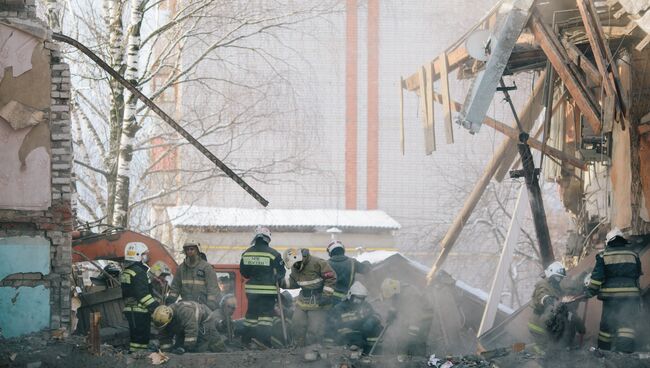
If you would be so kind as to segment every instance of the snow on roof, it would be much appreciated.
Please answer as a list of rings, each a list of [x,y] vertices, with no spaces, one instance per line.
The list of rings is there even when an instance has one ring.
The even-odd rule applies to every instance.
[[[386,260],[391,257],[397,255],[403,258],[415,268],[426,274],[430,269],[426,266],[421,264],[404,256],[398,252],[386,251],[374,251],[370,252],[365,252],[356,257],[359,262],[368,261],[372,264],[376,264]],[[455,286],[470,294],[471,294],[482,300],[487,302],[489,294],[481,289],[472,287],[460,280],[456,280]],[[507,314],[515,313],[513,309],[503,304],[499,304],[498,309]]]
[[[400,229],[401,225],[386,213],[380,210],[363,211],[359,210],[311,209],[258,209],[188,206],[167,207],[167,212],[173,227],[202,227],[235,228],[241,227],[252,228],[258,225],[273,227],[288,227],[301,228],[326,227],[395,230]]]

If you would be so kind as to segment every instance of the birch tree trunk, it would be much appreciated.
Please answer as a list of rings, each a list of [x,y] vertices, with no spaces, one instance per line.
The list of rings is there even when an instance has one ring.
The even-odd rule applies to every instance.
[[[110,104],[109,125],[110,129],[109,144],[109,153],[107,157],[106,167],[108,168],[109,175],[107,179],[107,195],[108,209],[107,217],[109,224],[115,225],[112,221],[114,218],[113,213],[114,213],[117,178],[117,162],[119,153],[120,141],[124,108],[124,88],[118,83],[111,79],[110,84]],[[123,27],[122,18],[124,6],[122,0],[106,0],[108,3],[108,9],[110,12],[109,35],[110,57],[111,67],[121,73],[123,72],[123,56],[124,52],[123,41]]]
[[[126,90],[124,96],[126,102],[124,108],[118,157],[114,208],[112,224],[116,226],[127,227],[128,223],[129,181],[130,167],[133,154],[133,140],[140,127],[136,119],[137,97]],[[131,4],[131,10],[128,35],[128,51],[126,65],[125,79],[131,83],[137,86],[138,72],[138,62],[140,54],[140,47],[141,41],[140,32],[146,0],[133,0]]]

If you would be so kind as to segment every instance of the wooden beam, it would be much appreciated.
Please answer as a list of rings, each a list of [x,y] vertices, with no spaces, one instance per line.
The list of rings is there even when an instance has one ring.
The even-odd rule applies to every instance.
[[[564,40],[562,43],[566,50],[568,56],[573,63],[579,67],[583,71],[590,82],[592,87],[596,86],[600,86],[602,81],[602,76],[596,67],[574,44]]]
[[[626,108],[623,104],[620,93],[620,81],[617,68],[605,39],[598,15],[593,6],[591,0],[577,0],[578,8],[580,12],[588,39],[599,71],[601,75],[606,76],[603,81],[606,93],[610,96],[616,96],[616,102],[622,112],[626,115]]]
[[[435,117],[433,97],[434,89],[434,78],[433,80],[434,67],[433,63],[429,63],[425,68],[427,83],[427,98],[426,102],[427,106],[427,128],[432,136],[433,144],[433,151],[436,147],[435,122]]]
[[[426,67],[420,67],[419,77],[420,79],[419,98],[420,112],[424,134],[425,154],[429,155],[436,150],[435,145],[435,132],[432,132],[430,128],[429,123],[428,103],[430,92],[428,91],[426,79]]]
[[[588,93],[572,70],[568,67],[569,59],[559,41],[543,22],[535,10],[529,21],[529,26],[534,35],[536,40],[540,45],[555,70],[567,88],[582,113],[596,134],[600,133],[601,129],[600,114],[596,107],[592,103]]]
[[[434,279],[438,271],[451,251],[459,235],[485,190],[490,181],[500,166],[507,151],[512,146],[516,147],[518,140],[518,138],[504,140],[497,149],[488,164],[483,174],[476,183],[471,192],[465,201],[463,206],[445,235],[440,244],[441,251],[433,265],[427,277],[429,283]],[[531,106],[539,105],[539,103],[530,103],[538,97],[541,101],[541,93],[539,93],[543,88],[545,78],[542,74],[534,89],[538,94],[534,94],[535,98],[531,97],[526,105]],[[460,110],[461,104],[456,102],[451,105],[456,111]],[[486,117],[484,123],[489,124],[497,121]],[[439,102],[443,98],[437,94],[433,94]],[[534,140],[529,139],[529,144]],[[541,147],[540,141],[538,146]],[[513,127],[509,129],[515,130]],[[524,116],[525,114],[519,114]]]
[[[446,142],[449,144],[454,143],[453,130],[452,113],[450,104],[451,100],[449,84],[447,54],[443,52],[440,58],[441,60],[441,67],[440,76],[441,84],[442,102],[443,108],[446,138]]]
[[[520,115],[522,124],[525,129],[530,130],[541,111],[541,105],[537,102],[542,100],[540,91],[542,88],[544,79],[542,76],[535,87],[533,94],[522,110]],[[573,156],[571,156],[555,148],[544,144],[538,140],[531,137],[528,141],[529,146],[560,161],[565,162],[570,165],[583,170],[587,170],[587,164],[583,161]],[[482,123],[505,135],[511,139],[516,150],[516,144],[519,138],[519,130],[511,127],[490,117],[486,117]],[[451,105],[457,113],[463,106],[458,102],[454,102]],[[442,94],[433,93],[437,102],[442,103]]]
[[[404,114],[404,98],[403,94],[404,86],[404,81],[402,77],[400,77],[399,93],[400,101],[399,116],[400,116],[399,120],[400,124],[400,138],[401,150],[403,156],[405,153],[405,149]]]

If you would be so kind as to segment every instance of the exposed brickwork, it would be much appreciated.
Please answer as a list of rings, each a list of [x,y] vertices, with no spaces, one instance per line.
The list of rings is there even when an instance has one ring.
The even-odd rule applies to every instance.
[[[51,243],[50,254],[51,264],[50,273],[46,275],[39,273],[20,273],[11,275],[2,280],[2,286],[18,287],[43,285],[50,288],[51,319],[50,324],[51,329],[70,328],[70,279],[72,262],[70,233],[73,225],[72,220],[71,189],[72,141],[70,125],[69,103],[70,93],[70,75],[68,65],[61,62],[60,45],[47,40],[44,45],[51,58],[51,104],[49,114],[49,125],[51,137],[51,185],[52,205],[47,211],[0,210],[0,237],[30,236],[47,238]],[[0,19],[7,17],[33,16],[33,0],[15,1],[0,0]],[[8,5],[22,3],[18,11],[7,11]]]

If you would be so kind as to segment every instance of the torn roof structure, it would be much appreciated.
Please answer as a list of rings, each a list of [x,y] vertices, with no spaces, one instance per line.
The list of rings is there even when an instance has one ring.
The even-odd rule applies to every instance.
[[[402,90],[418,93],[420,109],[432,100],[457,113],[454,120],[474,133],[484,124],[507,136],[497,150],[440,244],[442,251],[429,275],[435,275],[492,178],[502,181],[509,170],[518,168],[516,144],[521,133],[528,133],[527,145],[546,156],[540,171],[543,178],[558,184],[563,205],[574,218],[575,236],[562,257],[565,264],[586,271],[595,250],[601,246],[604,235],[610,228],[619,227],[629,235],[640,235],[639,250],[646,255],[648,240],[642,236],[650,233],[650,102],[647,97],[650,92],[650,71],[646,61],[650,59],[650,1],[644,0],[573,0],[539,1],[526,9],[516,6],[517,1],[505,0],[499,2],[486,16],[443,53],[409,76],[402,77]],[[490,103],[498,92],[496,81],[516,79],[517,73],[538,73],[537,82],[532,91],[513,91],[528,96],[528,100],[517,112],[520,123],[504,124],[486,115],[485,102]],[[473,79],[464,104],[452,101],[441,74],[443,70],[448,73],[456,70],[459,79]],[[595,340],[600,302],[590,300],[587,316],[587,339]],[[522,27],[507,20],[523,10],[527,10],[527,19]],[[498,42],[504,33],[519,34],[516,42]],[[646,275],[641,280],[642,289],[647,290],[650,280]],[[424,129],[426,142],[432,126]],[[437,80],[442,87],[436,92]]]

